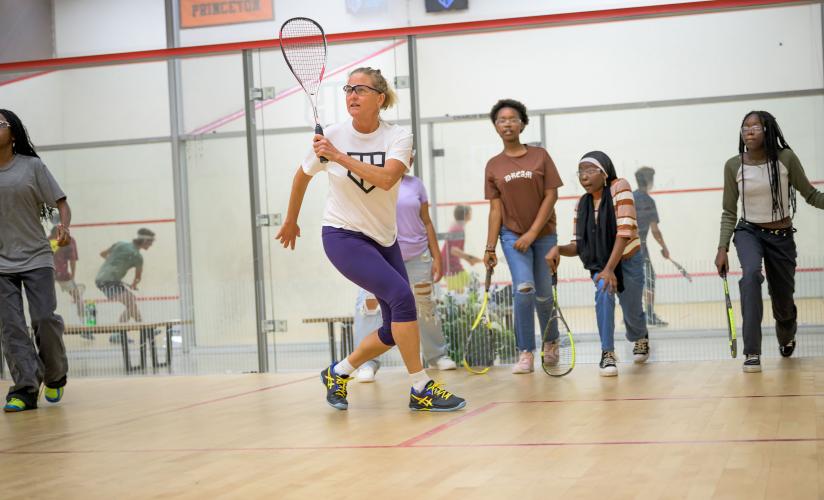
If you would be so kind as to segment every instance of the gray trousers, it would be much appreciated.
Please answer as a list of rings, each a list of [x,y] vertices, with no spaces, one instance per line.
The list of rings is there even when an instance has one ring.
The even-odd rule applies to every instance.
[[[762,260],[764,265],[776,328],[777,340],[780,345],[785,345],[795,337],[797,326],[797,313],[793,298],[794,290],[794,280],[797,253],[792,229],[775,232],[763,230],[751,224],[740,221],[734,232],[734,242],[742,269],[742,277],[739,283],[743,321],[744,354],[761,354],[763,307],[761,286],[765,278],[762,272]]]
[[[24,272],[11,274],[0,274],[0,330],[4,355],[14,383],[9,390],[9,394],[22,399],[32,406],[36,406],[36,399],[41,383],[45,382],[48,387],[60,387],[65,385],[68,363],[62,338],[64,327],[63,319],[55,313],[56,307],[56,298],[54,272],[52,268],[40,268]],[[24,286],[35,339],[34,344],[28,332],[24,311],[22,292]],[[33,393],[35,400],[29,402]]]

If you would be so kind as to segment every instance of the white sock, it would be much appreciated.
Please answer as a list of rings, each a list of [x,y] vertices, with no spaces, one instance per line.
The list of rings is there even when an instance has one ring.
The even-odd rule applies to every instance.
[[[353,372],[354,372],[355,368],[348,360],[348,357],[335,365],[333,369],[334,372],[339,375],[348,376]]]
[[[410,374],[413,389],[419,394],[424,389],[426,385],[431,379],[425,370],[421,370],[420,372]]]

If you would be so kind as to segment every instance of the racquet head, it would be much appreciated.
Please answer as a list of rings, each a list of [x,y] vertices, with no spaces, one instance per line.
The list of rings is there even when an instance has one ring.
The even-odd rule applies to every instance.
[[[553,377],[560,377],[566,375],[572,371],[575,365],[576,356],[574,338],[570,329],[564,318],[558,303],[557,282],[557,274],[553,272],[552,277],[553,307],[553,314],[543,333],[542,340],[541,364],[544,372]],[[554,340],[550,340],[555,329],[558,333]]]
[[[320,25],[312,19],[301,17],[295,17],[284,22],[280,30],[280,44],[284,58],[289,68],[299,83],[311,98],[317,94],[326,69],[327,53],[327,45],[324,31]]]

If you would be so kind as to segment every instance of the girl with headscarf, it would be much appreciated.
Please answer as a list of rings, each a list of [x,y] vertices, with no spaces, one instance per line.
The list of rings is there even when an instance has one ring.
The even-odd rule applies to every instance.
[[[614,351],[614,325],[615,295],[618,295],[623,314],[627,339],[634,343],[633,354],[635,363],[643,363],[649,358],[649,342],[645,316],[642,306],[642,295],[644,282],[643,265],[637,228],[635,207],[630,185],[625,179],[617,177],[613,163],[607,155],[600,151],[593,151],[584,155],[579,162],[578,177],[586,192],[578,201],[573,222],[574,234],[572,243],[553,247],[545,257],[554,272],[560,263],[560,256],[579,256],[585,268],[590,271],[596,290],[595,294],[596,316],[602,351],[599,373],[603,376],[617,376],[616,358]]]

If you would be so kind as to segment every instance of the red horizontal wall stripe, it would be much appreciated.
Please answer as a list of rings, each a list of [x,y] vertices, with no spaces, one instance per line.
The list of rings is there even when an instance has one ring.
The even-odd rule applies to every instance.
[[[428,35],[451,34],[474,31],[547,25],[559,25],[588,22],[606,22],[673,15],[709,13],[760,7],[791,5],[805,5],[819,2],[811,0],[712,0],[708,1],[659,5],[557,14],[420,26],[333,34],[326,36],[329,42],[344,42],[374,40],[413,35]],[[118,53],[13,62],[0,64],[0,72],[24,71],[33,69],[84,66],[130,62],[161,60],[167,58],[218,54],[243,50],[279,47],[279,39],[264,40]]]

